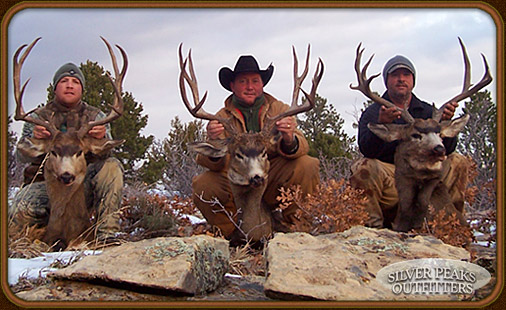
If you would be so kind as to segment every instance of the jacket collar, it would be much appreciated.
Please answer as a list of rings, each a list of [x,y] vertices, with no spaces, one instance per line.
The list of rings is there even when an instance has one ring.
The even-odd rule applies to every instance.
[[[232,100],[233,95],[231,94],[230,96],[225,99],[225,110],[240,122],[244,130],[245,130],[245,125],[244,120],[241,114],[235,106],[233,105]],[[276,99],[271,95],[265,92],[264,91],[265,102],[263,107],[261,108],[259,116],[260,128],[263,128],[264,121],[268,111],[271,105]]]

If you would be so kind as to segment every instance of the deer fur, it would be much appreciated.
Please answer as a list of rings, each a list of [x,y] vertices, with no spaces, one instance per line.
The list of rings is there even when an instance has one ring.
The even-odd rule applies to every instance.
[[[255,241],[259,241],[269,236],[273,233],[273,225],[274,221],[270,210],[265,203],[262,198],[266,188],[267,184],[270,165],[267,154],[267,151],[274,142],[274,139],[267,136],[263,133],[243,133],[213,144],[206,142],[200,142],[189,144],[190,149],[205,156],[216,157],[222,157],[229,153],[230,160],[227,174],[237,210],[239,210],[238,215],[238,225],[244,236],[238,236]]]
[[[182,43],[179,47],[180,76],[179,81],[181,97],[189,112],[196,118],[220,121],[231,138],[213,143],[202,142],[189,145],[193,150],[206,156],[213,157],[229,156],[230,160],[227,173],[236,207],[239,212],[238,226],[244,235],[238,237],[250,241],[257,242],[270,236],[273,231],[274,220],[271,212],[262,199],[267,183],[269,167],[267,152],[276,137],[273,133],[275,122],[280,119],[308,111],[314,107],[316,91],[324,72],[324,66],[322,60],[318,62],[312,82],[310,95],[300,88],[308,73],[309,67],[310,45],[308,48],[305,67],[302,74],[298,77],[298,59],[294,47],[292,48],[294,63],[294,88],[292,94],[292,101],[289,109],[272,118],[268,117],[260,133],[240,133],[231,124],[231,119],[221,118],[202,109],[208,93],[206,92],[200,100],[197,82],[190,51],[187,58],[182,57]],[[193,96],[194,106],[189,101],[186,93],[185,82],[189,84]],[[300,90],[305,94],[307,100],[301,104],[297,103]],[[185,69],[188,64],[189,72]]]
[[[411,124],[368,124],[368,128],[379,137],[387,142],[400,141],[394,154],[395,176],[395,182],[399,198],[399,204],[397,214],[393,223],[393,228],[398,231],[408,231],[414,228],[420,228],[425,218],[431,219],[427,211],[430,204],[433,206],[436,212],[443,210],[449,215],[455,213],[461,225],[468,225],[462,213],[457,210],[451,201],[448,190],[441,181],[443,169],[443,163],[446,159],[446,150],[442,142],[445,137],[454,137],[464,128],[469,118],[467,114],[451,121],[440,123],[433,119],[417,119]]]
[[[45,235],[41,240],[50,245],[54,245],[54,249],[64,249],[73,242],[78,243],[83,240],[90,240],[92,235],[89,229],[92,225],[91,213],[86,204],[84,182],[87,169],[85,154],[91,152],[97,155],[102,155],[124,142],[123,140],[95,139],[87,136],[79,139],[75,131],[60,132],[50,139],[39,139],[31,138],[25,139],[18,145],[18,149],[24,156],[37,157],[44,154],[48,154],[45,162],[43,171],[50,208],[50,213]]]
[[[45,235],[43,241],[57,249],[66,248],[71,242],[81,238],[88,239],[92,234],[83,235],[91,225],[89,209],[87,210],[84,184],[87,168],[85,155],[89,152],[100,156],[106,154],[113,148],[123,143],[125,140],[96,139],[88,135],[89,130],[96,126],[101,126],[109,123],[121,116],[124,108],[124,103],[122,99],[122,84],[128,65],[128,58],[124,50],[117,44],[123,58],[123,68],[119,70],[115,55],[109,42],[101,37],[108,49],[112,62],[115,75],[114,79],[107,73],[115,94],[114,101],[111,107],[111,112],[103,118],[97,118],[99,110],[94,108],[86,109],[86,104],[81,102],[81,109],[68,112],[65,116],[61,113],[55,113],[50,104],[44,106],[28,112],[24,110],[22,99],[28,80],[21,86],[21,70],[24,62],[33,48],[41,38],[39,36],[29,45],[24,44],[17,49],[13,57],[13,75],[14,95],[16,103],[15,119],[43,127],[50,133],[50,139],[24,138],[18,145],[19,152],[27,158],[36,158],[42,155],[47,154],[44,166],[44,175],[50,208],[50,213]],[[59,129],[63,121],[67,121],[67,131],[63,132]],[[37,117],[32,116],[33,111]]]
[[[460,37],[459,41],[464,59],[464,80],[462,92],[446,102],[438,109],[433,106],[432,118],[426,120],[413,118],[406,108],[402,109],[371,91],[370,84],[379,74],[367,78],[366,71],[372,60],[372,55],[361,69],[361,58],[364,50],[359,43],[356,51],[355,68],[358,83],[357,87],[350,85],[352,89],[361,91],[365,96],[377,103],[389,108],[395,107],[400,113],[406,124],[368,124],[368,128],[380,138],[387,142],[399,141],[394,156],[396,186],[399,197],[399,207],[393,225],[394,230],[405,231],[421,227],[424,218],[428,217],[428,206],[432,205],[436,211],[445,210],[447,214],[456,213],[458,219],[462,225],[468,226],[461,212],[459,212],[451,202],[451,197],[441,181],[444,162],[446,158],[446,150],[442,142],[443,137],[454,137],[464,128],[469,118],[469,114],[450,121],[442,121],[445,105],[454,102],[458,102],[471,96],[490,83],[492,79],[486,58],[482,55],[485,67],[485,72],[481,80],[473,86],[470,80],[470,64],[465,47]]]

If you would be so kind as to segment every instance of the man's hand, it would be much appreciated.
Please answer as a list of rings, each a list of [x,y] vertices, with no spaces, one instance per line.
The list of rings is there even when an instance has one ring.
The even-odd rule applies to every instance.
[[[441,120],[451,120],[454,115],[455,112],[457,107],[459,106],[457,102],[449,102],[451,103],[447,103],[444,107],[443,114],[441,118]]]
[[[281,133],[282,137],[282,139],[286,145],[290,145],[293,143],[294,139],[294,133],[297,125],[295,120],[294,117],[289,116],[282,119],[276,122],[276,126],[277,130]]]
[[[224,127],[221,123],[216,120],[211,120],[208,124],[206,130],[207,130],[207,134],[209,138],[209,139],[213,140],[219,138],[219,136],[223,133],[224,129]]]
[[[103,125],[98,125],[100,126],[95,126],[91,128],[88,132],[88,136],[89,135],[94,138],[99,139],[101,139],[105,137],[106,133],[106,127]]]
[[[44,127],[39,125],[35,125],[33,131],[33,137],[37,139],[48,139],[51,135],[51,133]]]
[[[386,124],[391,123],[395,120],[401,117],[401,111],[394,107],[386,108],[383,104],[380,108],[378,119],[378,123],[382,124]]]

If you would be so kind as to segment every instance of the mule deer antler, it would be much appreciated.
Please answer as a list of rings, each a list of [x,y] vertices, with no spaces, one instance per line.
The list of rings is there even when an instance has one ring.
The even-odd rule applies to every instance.
[[[128,66],[128,58],[126,53],[122,47],[118,45],[114,45],[120,50],[123,60],[123,68],[119,71],[116,57],[109,42],[105,38],[101,37],[106,45],[112,60],[113,68],[115,75],[114,80],[108,72],[106,74],[110,81],[113,87],[115,93],[115,97],[109,114],[105,118],[92,121],[82,125],[78,132],[78,137],[83,137],[89,130],[95,126],[102,125],[109,123],[121,116],[123,113],[124,107],[124,103],[122,97],[122,85]]]
[[[308,45],[305,67],[302,74],[298,77],[298,60],[296,52],[294,47],[292,46],[294,65],[294,85],[292,97],[292,101],[289,109],[282,113],[269,119],[273,123],[278,120],[288,116],[292,116],[297,114],[311,110],[315,106],[316,91],[319,84],[323,75],[324,70],[324,66],[323,62],[320,57],[319,59],[314,76],[312,80],[312,86],[310,94],[302,89],[302,83],[308,74],[309,66],[310,49],[310,45]],[[298,102],[299,91],[302,91],[306,97],[306,101],[301,103],[299,106]]]
[[[361,42],[357,48],[356,52],[355,65],[355,70],[357,77],[358,85],[354,86],[350,83],[350,88],[361,92],[367,97],[373,101],[383,105],[388,108],[394,107],[401,112],[401,117],[408,123],[415,123],[413,118],[406,109],[402,109],[398,107],[391,102],[383,98],[372,92],[370,88],[371,81],[380,75],[380,73],[371,76],[367,79],[366,72],[374,56],[374,54],[371,56],[362,69],[360,69],[362,54],[365,49],[361,49]]]
[[[481,54],[483,59],[485,68],[485,72],[481,80],[475,85],[471,88],[471,84],[470,80],[471,76],[471,68],[470,63],[465,46],[462,41],[460,37],[458,37],[459,43],[460,44],[464,60],[464,76],[463,87],[462,92],[446,102],[438,109],[434,118],[438,121],[441,119],[445,105],[452,102],[458,102],[471,96],[476,93],[484,87],[491,83],[493,79],[489,71],[489,67],[485,55]]]
[[[182,99],[187,109],[195,118],[207,120],[217,120],[223,125],[228,132],[232,134],[234,131],[229,119],[222,118],[205,111],[202,107],[207,97],[207,90],[202,99],[200,99],[197,81],[193,66],[193,63],[191,55],[191,49],[189,50],[187,58],[183,60],[182,49],[182,42],[179,46],[179,63],[180,67],[179,86]],[[185,85],[186,80],[192,93],[194,104],[194,108],[190,103],[187,96]],[[188,62],[189,74],[185,69]]]
[[[13,57],[13,76],[14,94],[16,103],[16,107],[14,119],[17,120],[22,120],[32,124],[39,125],[44,127],[52,134],[56,133],[59,130],[49,121],[33,117],[29,115],[37,109],[34,109],[26,113],[23,107],[22,100],[23,95],[26,87],[31,78],[27,79],[21,88],[20,75],[22,67],[24,62],[35,45],[42,37],[38,37],[27,47],[27,44],[24,44],[17,49]],[[26,46],[27,48],[24,52],[20,59],[19,57],[20,53]]]

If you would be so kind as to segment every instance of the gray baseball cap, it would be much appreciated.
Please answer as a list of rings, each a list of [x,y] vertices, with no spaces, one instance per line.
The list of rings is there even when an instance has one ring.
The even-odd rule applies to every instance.
[[[413,75],[413,80],[415,80],[416,75],[416,71],[414,66],[412,62],[407,58],[401,55],[397,55],[388,60],[383,69],[383,73],[382,73],[385,85],[386,85],[387,79],[387,75],[400,68],[404,68],[410,71]]]

